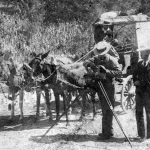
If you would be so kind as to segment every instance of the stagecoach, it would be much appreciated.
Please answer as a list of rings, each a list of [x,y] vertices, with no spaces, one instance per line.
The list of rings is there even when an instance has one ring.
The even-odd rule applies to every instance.
[[[134,68],[134,66],[137,62],[139,57],[137,52],[135,51],[139,48],[144,47],[142,46],[150,47],[150,21],[147,15],[140,14],[138,15],[124,16],[120,16],[116,13],[110,12],[106,12],[108,13],[105,13],[93,23],[94,35],[95,43],[97,43],[103,40],[104,36],[104,31],[111,31],[112,35],[112,40],[108,42],[110,42],[116,40],[117,40],[118,44],[117,46],[114,46],[120,57],[119,63],[122,67],[122,69],[123,75],[121,79],[116,82],[115,83],[117,88],[119,86],[121,90],[116,92],[120,95],[122,109],[126,112],[128,112],[128,110],[133,109],[135,105],[135,100],[134,102],[135,96],[135,87],[133,84],[132,76],[132,72]]]

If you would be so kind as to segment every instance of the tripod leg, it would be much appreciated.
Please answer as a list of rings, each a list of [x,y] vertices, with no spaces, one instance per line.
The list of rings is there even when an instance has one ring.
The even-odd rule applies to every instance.
[[[107,102],[113,114],[113,115],[115,118],[121,130],[128,141],[131,147],[132,147],[132,145],[129,139],[125,133],[121,124],[118,118],[113,109],[113,107],[109,98],[104,88],[102,83],[100,82],[102,81],[98,82],[98,84]]]

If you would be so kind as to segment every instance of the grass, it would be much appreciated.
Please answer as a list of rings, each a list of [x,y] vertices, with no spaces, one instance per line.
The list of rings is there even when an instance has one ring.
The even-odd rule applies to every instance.
[[[18,60],[19,61],[28,61],[29,52],[34,51],[38,53],[44,52],[50,50],[52,55],[57,55],[62,54],[69,55],[69,54],[73,55],[75,54],[79,56],[87,52],[89,48],[89,44],[91,39],[91,36],[92,28],[90,24],[87,28],[87,23],[83,22],[78,23],[76,20],[70,23],[68,23],[50,24],[50,25],[46,27],[41,25],[37,23],[35,24],[31,24],[26,20],[20,20],[15,17],[11,16],[1,15],[0,20],[1,18],[0,30],[1,34],[0,38],[1,48],[2,51],[11,51],[13,54],[14,58]]]

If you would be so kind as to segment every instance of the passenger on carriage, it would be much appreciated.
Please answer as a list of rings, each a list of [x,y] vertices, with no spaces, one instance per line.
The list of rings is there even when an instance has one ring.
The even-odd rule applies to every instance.
[[[114,39],[113,32],[113,25],[110,23],[104,21],[102,31],[103,29],[104,35],[105,35],[104,40],[108,42],[113,46],[115,47],[119,45],[119,43],[117,39],[116,40],[116,36]]]
[[[112,24],[110,24],[105,22],[99,27],[103,29],[100,30],[102,31],[98,33],[103,37],[102,39],[104,40],[101,40],[98,42],[96,44],[94,48],[94,49],[98,48],[98,49],[102,46],[100,45],[105,45],[105,47],[109,47],[109,49],[108,53],[112,56],[118,59],[116,60],[119,60],[119,55],[116,50],[115,48],[118,44],[118,43],[117,39],[113,39],[113,28]],[[98,40],[96,39],[100,36],[97,36],[99,35],[95,36],[95,40]],[[95,30],[95,34],[97,34],[96,32]]]

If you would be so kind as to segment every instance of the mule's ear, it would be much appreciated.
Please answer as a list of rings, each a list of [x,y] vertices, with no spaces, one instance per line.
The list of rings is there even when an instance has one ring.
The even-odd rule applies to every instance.
[[[50,50],[47,52],[42,55],[41,54],[41,58],[42,60],[47,57],[50,51]]]
[[[32,68],[26,63],[23,63],[23,68],[28,71],[32,72]]]

